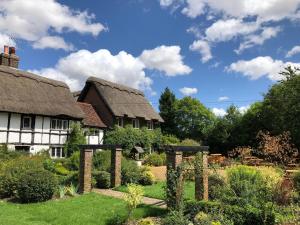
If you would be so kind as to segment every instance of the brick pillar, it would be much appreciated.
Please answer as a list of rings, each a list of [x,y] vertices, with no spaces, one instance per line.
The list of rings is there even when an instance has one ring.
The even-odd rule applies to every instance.
[[[169,176],[169,171],[172,170],[176,170],[178,166],[182,163],[182,152],[176,152],[168,151],[166,152],[167,156],[167,180],[167,185],[177,185],[176,189],[176,193],[174,193],[175,198],[175,202],[167,202],[168,209],[169,208],[178,209],[178,208],[181,204],[180,205],[180,201],[182,201],[183,181],[183,174],[180,174],[180,176],[178,179],[177,184],[174,184]],[[168,187],[167,186],[168,190],[173,189]]]
[[[80,152],[80,159],[79,178],[79,193],[83,194],[91,191],[91,176],[92,164],[93,150],[91,149],[82,149]]]
[[[204,153],[197,153],[195,160],[195,199],[199,201],[202,200],[202,199],[207,201],[208,199],[208,169],[207,152],[202,152]]]
[[[208,152],[203,152],[203,200],[208,201],[209,197],[209,193],[208,188],[209,190],[208,179]]]
[[[117,148],[112,150],[111,151],[111,187],[116,187],[121,185],[121,166],[122,154],[122,150],[121,148]]]
[[[179,166],[182,162],[182,152],[177,152],[167,151],[167,169],[176,169],[178,165]]]

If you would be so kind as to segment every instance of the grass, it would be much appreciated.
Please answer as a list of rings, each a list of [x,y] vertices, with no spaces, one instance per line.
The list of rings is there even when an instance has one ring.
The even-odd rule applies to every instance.
[[[144,196],[159,199],[165,199],[165,192],[164,188],[166,184],[165,181],[159,181],[152,185],[144,186],[143,185],[144,191]],[[189,199],[194,199],[194,194],[195,190],[194,186],[194,182],[186,181],[184,187],[184,191],[185,193],[184,198]],[[121,186],[116,188],[115,189],[115,190],[123,192],[127,192],[127,187],[125,186]]]
[[[99,195],[99,194],[92,193],[63,200],[52,200],[44,203],[28,204],[23,204],[11,203],[0,201],[0,225],[51,225],[83,225],[81,224],[90,225],[106,225],[113,218],[117,215],[126,216],[126,206],[124,201],[109,197]],[[134,211],[133,218],[141,218],[149,216],[156,216],[164,214],[165,210],[159,208],[142,205]]]

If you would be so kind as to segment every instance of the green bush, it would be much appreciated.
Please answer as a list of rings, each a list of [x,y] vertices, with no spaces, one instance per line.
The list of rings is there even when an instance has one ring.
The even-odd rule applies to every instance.
[[[79,170],[80,160],[80,151],[75,151],[68,159],[67,157],[66,164],[67,168],[70,170]]]
[[[25,156],[21,156],[17,158],[16,158],[6,161],[1,164],[0,173],[0,197],[14,197],[16,192],[18,181],[22,174],[28,170],[33,169],[43,169],[43,160],[45,159],[39,156],[31,156],[33,157]]]
[[[300,171],[296,172],[293,178],[294,184],[294,185],[296,192],[298,192],[299,195],[300,193]]]
[[[96,182],[96,186],[99,188],[103,188],[107,189],[110,188],[111,184],[110,175],[111,174],[105,171],[101,171],[93,173],[93,177],[95,178]]]
[[[142,185],[150,185],[154,184],[155,180],[155,177],[151,171],[146,168],[147,169],[143,169],[143,171],[141,173],[141,178],[140,176],[139,183]]]
[[[162,225],[189,225],[190,223],[190,221],[185,217],[183,213],[176,211],[171,211],[164,219],[162,223]]]
[[[185,139],[181,141],[180,145],[187,146],[200,146],[200,143],[192,139]]]
[[[146,218],[139,220],[136,225],[155,225],[155,222],[150,218]]]
[[[37,170],[33,170],[31,169],[26,171],[25,171],[20,178],[18,182],[17,189],[17,195],[20,201],[24,203],[39,202],[45,201],[51,199],[54,193],[57,186],[57,183],[55,178],[53,174],[50,172],[46,170],[41,169]]]
[[[79,180],[79,175],[78,171],[74,172],[71,172],[67,175],[66,176],[60,175],[56,175],[59,185],[67,186],[72,184],[77,185]]]
[[[104,151],[97,151],[93,156],[93,169],[99,171],[105,171],[110,172],[111,164],[111,152],[110,150]]]
[[[69,175],[70,173],[70,171],[65,168],[62,164],[63,163],[58,163],[55,165],[55,169],[54,172],[59,175]]]
[[[179,145],[180,143],[180,141],[176,136],[172,135],[163,135],[162,138],[162,143],[165,145]]]
[[[145,159],[144,164],[150,166],[162,166],[166,164],[166,154],[164,153],[158,154],[160,153],[154,152],[151,154],[147,155]]]
[[[121,176],[122,184],[125,185],[131,183],[139,183],[139,182],[141,175],[141,169],[138,167],[136,162],[132,160],[129,160],[124,157],[123,156],[122,161]]]

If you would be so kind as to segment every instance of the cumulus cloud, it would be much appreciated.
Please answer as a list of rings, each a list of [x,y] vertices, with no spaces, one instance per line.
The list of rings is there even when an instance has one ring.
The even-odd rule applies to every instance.
[[[62,49],[66,51],[70,51],[74,50],[74,46],[71,44],[66,43],[64,39],[60,37],[56,36],[47,36],[43,37],[37,41],[33,43],[33,48],[38,49],[52,48],[55,49]]]
[[[38,46],[41,45],[47,45],[45,38],[50,36],[49,33],[60,34],[64,32],[77,32],[83,34],[87,33],[96,36],[106,28],[100,23],[93,23],[92,20],[96,17],[92,14],[90,14],[86,11],[82,11],[74,10],[54,0],[0,0],[0,32],[18,39],[28,41]],[[52,36],[52,40],[48,38],[48,47],[61,48],[62,41],[58,41],[54,42]],[[57,43],[58,47],[54,44]]]
[[[249,60],[240,60],[234,63],[233,63],[228,67],[225,69],[228,71],[240,73],[245,76],[252,80],[255,80],[265,76],[269,79],[273,81],[275,81],[283,79],[283,76],[278,73],[284,69],[284,67],[285,67],[289,65],[299,67],[300,65],[300,64],[289,62],[284,62],[280,60],[275,60],[268,56],[260,56]]]
[[[240,44],[239,48],[234,51],[238,54],[239,54],[246,49],[250,48],[256,45],[263,45],[265,41],[269,39],[277,36],[277,35],[281,30],[281,28],[279,27],[267,27],[262,29],[264,30],[259,34],[253,34],[245,37],[245,41]]]
[[[3,47],[5,45],[12,46],[16,46],[16,44],[14,40],[7,35],[3,34],[0,33],[0,47]]]
[[[196,94],[197,94],[198,90],[197,88],[184,87],[178,90],[182,93],[182,94],[186,96],[190,96]]]
[[[296,54],[300,53],[300,46],[294,46],[291,50],[290,49],[286,55],[286,58],[291,57]]]
[[[218,98],[218,102],[219,100],[220,102],[229,100],[229,97],[227,96],[222,96]]]
[[[157,69],[165,72],[168,77],[170,72],[171,71],[174,76],[176,72],[180,73],[183,72],[181,68],[183,66],[181,61],[168,59],[169,55],[160,55],[159,65],[146,64],[148,57],[143,58],[141,57],[136,57],[124,51],[122,51],[115,55],[112,55],[110,51],[105,49],[101,49],[95,52],[91,52],[87,50],[80,50],[60,59],[54,67],[50,68],[44,68],[40,70],[33,70],[31,71],[52,79],[60,80],[65,82],[70,86],[72,90],[76,90],[81,89],[88,77],[93,76],[129,86],[138,89],[145,90],[149,90],[151,95],[156,93],[150,88],[153,82],[151,78],[145,74],[145,69]],[[147,50],[149,54],[151,54],[151,50]],[[178,67],[180,69],[172,69]],[[175,63],[174,66],[170,64]],[[174,57],[172,54],[170,57]],[[156,52],[155,48],[154,52]]]
[[[221,108],[213,108],[212,111],[216,116],[221,117],[225,116],[227,114],[225,109]]]
[[[205,2],[204,1],[194,0],[187,0],[187,5],[184,9],[183,7],[182,13],[191,18],[195,18],[200,15],[204,13]]]
[[[183,75],[191,73],[192,69],[188,66],[183,63],[183,58],[180,53],[181,49],[179,46],[166,46],[162,45],[151,50],[144,50],[140,56],[139,59],[145,64],[147,68],[152,69],[156,69],[156,70],[164,72],[167,76],[170,76]]]
[[[202,57],[201,59],[204,64],[206,62],[213,58],[212,57],[211,50],[209,45],[208,42],[201,40],[196,40],[198,41],[194,41],[189,47],[189,49],[193,51],[198,52],[200,53]]]

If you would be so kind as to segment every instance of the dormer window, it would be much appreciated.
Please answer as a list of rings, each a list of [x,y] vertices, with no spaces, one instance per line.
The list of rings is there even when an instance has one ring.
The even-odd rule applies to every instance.
[[[32,119],[30,116],[24,116],[22,119],[22,129],[31,129]]]
[[[154,128],[154,126],[153,121],[147,121],[147,127],[149,130],[153,130]]]
[[[132,124],[133,128],[138,129],[139,129],[140,125],[139,127],[139,120],[137,119],[132,119]]]
[[[119,117],[115,120],[117,120],[117,126],[122,127],[124,126],[124,121],[122,117]]]

